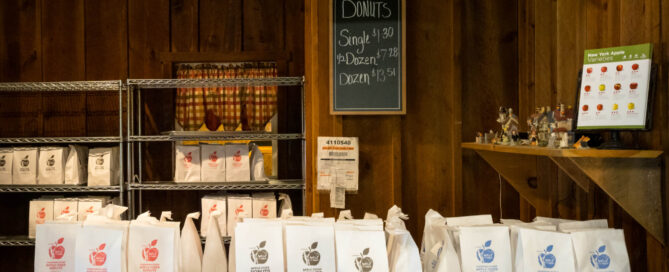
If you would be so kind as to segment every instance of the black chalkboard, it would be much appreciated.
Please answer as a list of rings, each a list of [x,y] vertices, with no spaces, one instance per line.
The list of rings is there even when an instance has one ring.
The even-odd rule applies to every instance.
[[[331,114],[405,114],[404,39],[404,0],[331,0],[331,69],[330,77],[331,95]]]

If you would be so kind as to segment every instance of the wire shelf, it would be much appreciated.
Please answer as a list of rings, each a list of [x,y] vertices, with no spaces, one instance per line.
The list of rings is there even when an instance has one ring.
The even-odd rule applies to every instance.
[[[132,142],[171,141],[207,141],[230,140],[253,140],[257,141],[278,140],[293,140],[304,139],[303,135],[298,133],[288,134],[266,133],[229,132],[178,132],[174,131],[164,135],[153,135],[129,136],[128,140]]]
[[[129,190],[301,190],[305,188],[303,180],[275,180],[268,182],[244,182],[236,183],[238,182],[222,183],[176,183],[172,182],[150,183],[133,183],[129,184]]]
[[[122,86],[121,80],[115,81],[78,81],[56,82],[16,82],[0,83],[0,91],[10,92],[15,91],[118,91]]]
[[[43,192],[63,193],[76,192],[120,192],[120,186],[90,186],[82,185],[0,185],[0,193],[20,193]]]
[[[115,137],[111,136],[109,137],[28,137],[6,138],[0,138],[0,144],[40,144],[63,143],[121,143],[121,137]]]
[[[274,78],[246,78],[224,79],[128,79],[126,84],[145,89],[157,89],[180,88],[213,87],[236,86],[263,86],[267,85],[278,86],[300,86],[304,84],[304,77],[278,77]]]
[[[35,240],[31,239],[26,236],[0,236],[0,246],[34,246],[35,244]]]

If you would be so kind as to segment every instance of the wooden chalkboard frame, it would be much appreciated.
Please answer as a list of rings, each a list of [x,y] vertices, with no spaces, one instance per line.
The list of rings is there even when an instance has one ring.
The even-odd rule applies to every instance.
[[[334,106],[334,93],[333,78],[332,74],[334,69],[333,54],[333,30],[334,26],[333,9],[333,1],[339,1],[337,0],[329,0],[328,22],[329,26],[328,38],[329,56],[328,60],[329,66],[328,74],[329,80],[329,94],[330,114],[333,115],[406,115],[406,7],[405,0],[399,0],[401,5],[401,53],[401,110],[380,110],[358,111],[345,111],[341,110],[335,111]]]

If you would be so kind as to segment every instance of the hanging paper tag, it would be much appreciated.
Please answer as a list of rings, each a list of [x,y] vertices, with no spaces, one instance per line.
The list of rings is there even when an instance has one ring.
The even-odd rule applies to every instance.
[[[344,209],[345,207],[345,197],[346,189],[345,187],[334,184],[331,190],[330,191],[330,204],[331,208],[335,208]]]

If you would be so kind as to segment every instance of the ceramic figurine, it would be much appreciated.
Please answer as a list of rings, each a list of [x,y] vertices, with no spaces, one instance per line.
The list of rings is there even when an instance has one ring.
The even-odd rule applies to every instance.
[[[571,106],[566,106],[563,104],[559,104],[553,114],[556,124],[555,131],[560,132],[565,132],[572,131],[573,115],[573,111]]]
[[[556,132],[552,132],[549,137],[548,144],[547,142],[547,147],[552,148],[554,148],[556,146],[556,142],[557,136]]]
[[[559,132],[560,138],[560,142],[559,147],[562,148],[569,148],[569,134],[566,132]]]
[[[513,112],[512,108],[509,108],[507,112],[507,116],[506,121],[503,126],[503,131],[508,138],[511,139],[511,144],[516,144],[517,142],[517,138],[516,140],[512,139],[514,138],[514,134],[518,135],[518,129],[519,125],[518,118]]]
[[[541,108],[539,120],[539,123],[537,135],[538,141],[538,145],[543,147],[547,146],[550,135],[551,130],[550,125],[552,118],[550,108],[546,107],[545,108]]]
[[[528,129],[529,127],[528,137],[528,141],[530,145],[537,145],[538,143],[538,137],[537,137],[540,114],[540,108],[536,107],[538,108],[535,108],[535,112],[527,119]]]
[[[589,148],[588,143],[590,139],[590,138],[586,136],[582,136],[573,146],[577,149],[585,149]]]

